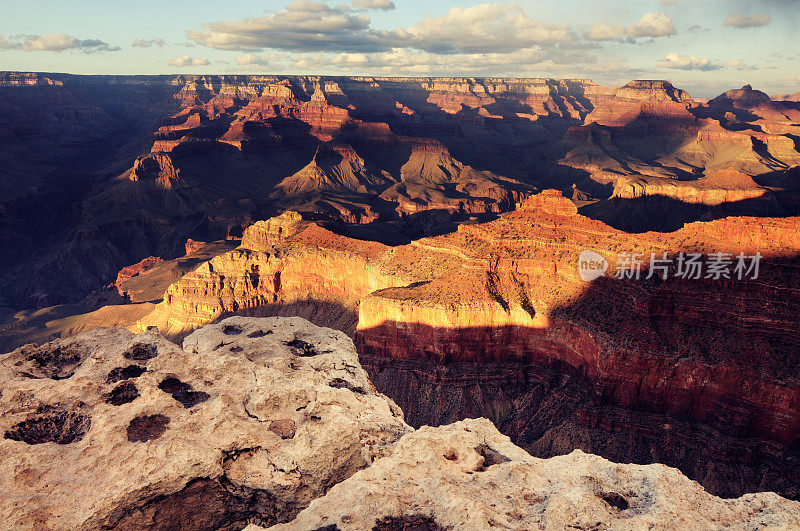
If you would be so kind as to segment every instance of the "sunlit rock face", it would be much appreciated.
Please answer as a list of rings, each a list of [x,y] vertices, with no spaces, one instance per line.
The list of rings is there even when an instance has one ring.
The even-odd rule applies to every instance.
[[[352,333],[362,361],[378,387],[402,405],[411,425],[437,425],[472,416],[487,416],[523,447],[540,456],[558,455],[576,447],[622,461],[663,462],[677,467],[715,493],[728,496],[767,488],[797,497],[798,480],[784,466],[796,462],[800,386],[794,364],[798,307],[796,265],[800,245],[796,218],[771,219],[744,217],[689,224],[674,233],[627,234],[578,214],[575,205],[556,191],[546,191],[520,202],[517,210],[489,223],[464,225],[452,233],[394,247],[347,238],[310,223],[277,218],[254,226],[244,237],[260,250],[241,248],[208,261],[170,287],[157,309],[138,323],[141,328],[151,323],[177,335],[229,313],[294,312]],[[646,262],[639,280],[613,278],[622,252],[675,256],[678,252],[763,254],[758,279],[674,279],[675,269],[650,277]],[[607,274],[589,283],[580,278],[577,257],[588,248],[609,262]]]

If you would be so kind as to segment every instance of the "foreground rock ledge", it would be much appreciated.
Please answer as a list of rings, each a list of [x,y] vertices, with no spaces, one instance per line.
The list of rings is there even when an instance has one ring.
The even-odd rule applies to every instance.
[[[206,327],[186,338],[183,350],[153,330],[136,336],[122,329],[98,329],[38,347],[28,345],[0,358],[0,528],[80,528],[241,529],[251,522],[267,525],[290,520],[312,500],[370,463],[410,428],[403,422],[402,413],[391,400],[377,393],[358,363],[353,344],[343,333],[314,326],[299,318],[250,319],[234,318]]]
[[[797,529],[800,524],[800,503],[787,500],[773,493],[748,494],[740,498],[727,500],[710,495],[697,483],[688,479],[677,470],[663,465],[621,465],[577,450],[568,455],[544,459],[535,458],[513,444],[486,419],[471,419],[438,428],[425,427],[403,437],[394,446],[394,452],[336,486],[325,496],[315,501],[292,522],[271,527],[270,531],[311,530],[465,529],[716,529],[723,528],[746,529]]]
[[[153,330],[137,335],[118,329],[99,329],[37,347],[28,345],[0,358],[0,528],[238,529],[274,526],[278,529],[387,529],[688,528],[800,528],[800,504],[766,492],[727,501],[710,495],[676,470],[662,465],[620,465],[578,451],[566,456],[538,460],[514,445],[486,419],[466,420],[448,426],[411,431],[394,402],[377,393],[359,364],[352,342],[343,333],[315,326],[299,318],[258,319],[234,317],[196,331],[178,347]]]

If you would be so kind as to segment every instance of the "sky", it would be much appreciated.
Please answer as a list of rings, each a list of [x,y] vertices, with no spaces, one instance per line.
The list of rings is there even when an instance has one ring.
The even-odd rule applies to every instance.
[[[27,0],[23,2],[0,1],[0,70],[110,74],[231,73],[405,76],[476,76],[586,78],[605,85],[619,86],[632,79],[665,79],[699,97],[710,97],[747,83],[770,94],[800,91],[800,0],[557,0],[521,0],[514,2],[403,0],[238,0],[225,2],[204,0],[144,0],[117,2],[94,0]]]

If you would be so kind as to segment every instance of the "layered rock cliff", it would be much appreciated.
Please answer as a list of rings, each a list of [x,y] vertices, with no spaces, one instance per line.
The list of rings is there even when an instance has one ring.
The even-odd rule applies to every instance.
[[[317,220],[382,225],[359,233],[394,244],[441,232],[472,216],[503,213],[537,189],[556,188],[600,206],[585,213],[626,230],[674,230],[684,223],[726,215],[752,214],[782,216],[800,213],[797,189],[777,191],[780,196],[768,205],[731,200],[706,208],[701,178],[731,167],[769,188],[800,161],[796,143],[800,113],[791,101],[767,101],[762,92],[744,88],[703,103],[665,81],[637,80],[618,88],[601,87],[587,80],[280,76],[79,76],[2,72],[0,118],[4,173],[1,242],[21,250],[2,259],[11,273],[1,281],[4,304],[15,309],[78,302],[91,292],[111,283],[117,271],[150,255],[172,260],[182,255],[186,239],[209,241],[239,237],[250,223],[293,209]],[[617,183],[660,178],[668,189],[673,184],[700,202],[629,201],[610,196]]]
[[[522,201],[517,210],[489,223],[462,225],[453,233],[394,247],[351,239],[291,216],[256,224],[244,234],[248,245],[212,259],[168,288],[164,301],[136,326],[155,325],[175,336],[230,313],[273,315],[296,312],[319,323],[354,332],[361,359],[380,389],[400,403],[412,425],[436,425],[474,416],[487,416],[517,443],[540,456],[558,455],[577,447],[622,461],[667,463],[678,468],[716,494],[733,495],[769,488],[797,498],[800,478],[793,473],[800,422],[800,381],[795,370],[798,297],[797,256],[800,252],[796,218],[772,219],[745,217],[693,223],[673,233],[627,234],[579,215],[574,204],[556,191],[547,191]],[[705,268],[715,253],[729,253],[729,278],[675,279],[677,255],[691,252],[702,254]],[[589,284],[580,279],[577,265],[580,253],[588,248],[607,260],[608,274]],[[762,254],[757,278],[737,277],[733,268],[739,254]],[[640,253],[644,261],[638,278],[614,278],[615,269],[623,264],[621,254]],[[650,269],[650,254],[674,259],[667,271]]]

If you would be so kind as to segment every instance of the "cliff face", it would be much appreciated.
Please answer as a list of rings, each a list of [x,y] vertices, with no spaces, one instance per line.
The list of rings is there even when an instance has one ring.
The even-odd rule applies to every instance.
[[[378,386],[403,406],[412,425],[435,425],[470,416],[487,416],[516,441],[538,455],[556,455],[574,446],[618,460],[637,462],[660,461],[677,467],[712,491],[726,496],[761,489],[766,482],[787,495],[798,497],[798,477],[783,467],[795,462],[800,419],[794,411],[800,397],[795,357],[797,343],[792,333],[799,302],[793,270],[799,243],[793,228],[798,220],[765,221],[744,218],[692,224],[669,235],[647,233],[635,236],[618,232],[553,206],[532,211],[520,210],[489,224],[461,227],[454,235],[424,240],[426,252],[447,256],[442,276],[424,284],[378,291],[362,301],[355,340],[364,363]],[[758,282],[660,280],[624,281],[603,277],[588,285],[577,278],[577,258],[582,249],[593,249],[606,257],[613,273],[619,252],[672,253],[679,251],[764,253],[766,257]],[[759,356],[752,357],[752,344],[758,344]]]
[[[139,326],[156,325],[164,332],[179,335],[210,322],[223,315],[237,313],[270,315],[270,308],[279,313],[280,308],[310,301],[315,307],[331,307],[331,321],[322,320],[320,324],[337,325],[352,334],[355,327],[356,309],[361,298],[380,287],[391,285],[392,279],[386,279],[371,262],[390,248],[377,243],[356,241],[336,235],[314,224],[304,223],[294,216],[284,215],[266,222],[258,222],[246,230],[242,246],[202,264],[169,287],[164,295],[164,301],[153,314],[141,321]]]
[[[769,493],[750,494],[735,500],[719,500],[676,471],[663,465],[619,465],[579,451],[543,461],[514,445],[486,419],[467,420],[443,427],[412,430],[395,403],[377,392],[360,365],[352,341],[340,332],[316,327],[301,319],[258,319],[235,317],[193,332],[179,348],[152,329],[135,335],[123,330],[102,328],[39,346],[29,345],[0,357],[4,392],[0,396],[0,486],[13,496],[0,497],[0,523],[6,528],[243,529],[277,525],[276,529],[486,529],[502,525],[514,529],[587,525],[601,521],[612,526],[667,528],[679,525],[794,527],[800,525],[800,504]]]

